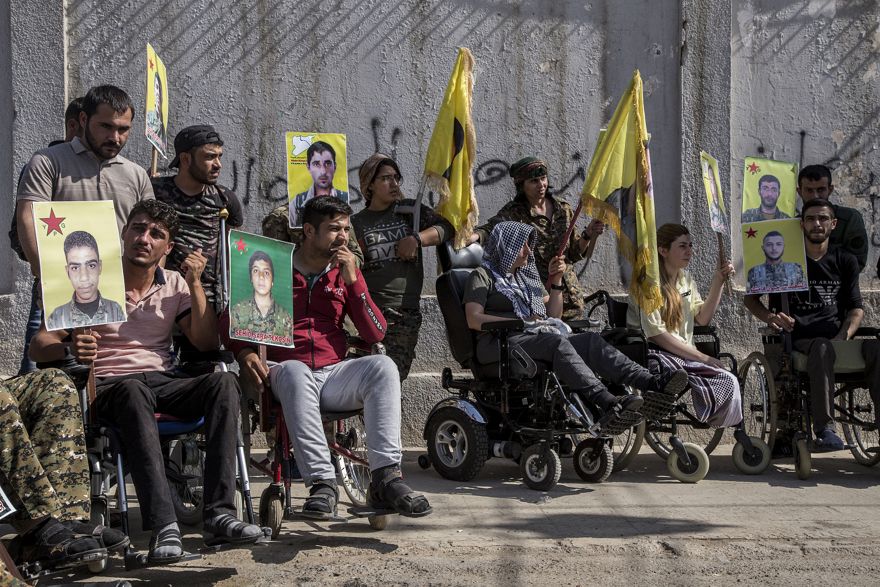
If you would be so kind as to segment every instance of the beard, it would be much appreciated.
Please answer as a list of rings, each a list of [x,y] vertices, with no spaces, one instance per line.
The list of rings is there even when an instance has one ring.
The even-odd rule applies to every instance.
[[[109,141],[108,141],[98,146],[96,139],[91,133],[89,129],[88,120],[87,123],[83,130],[84,137],[90,149],[94,154],[103,159],[109,159],[118,155],[124,145],[124,141],[118,145]]]
[[[188,170],[191,177],[200,183],[207,185],[214,185],[217,183],[219,176],[214,178],[209,176],[209,172],[201,170],[195,165],[191,162]]]

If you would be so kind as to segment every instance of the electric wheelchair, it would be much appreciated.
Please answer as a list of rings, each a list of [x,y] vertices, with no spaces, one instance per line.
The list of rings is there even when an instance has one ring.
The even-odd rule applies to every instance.
[[[791,348],[790,333],[777,333],[769,329],[762,329],[763,352],[753,352],[743,362],[740,368],[740,378],[747,382],[751,394],[743,396],[744,422],[749,434],[760,437],[779,455],[790,454],[794,461],[797,477],[805,481],[811,474],[813,445],[810,391],[806,355]],[[846,341],[833,341],[837,356],[834,367],[836,389],[834,393],[833,411],[836,421],[842,429],[847,446],[857,463],[870,467],[880,463],[880,436],[874,422],[874,404],[869,393],[861,347],[865,339],[880,339],[880,329],[863,327],[858,329],[853,339]]]
[[[601,482],[608,478],[614,468],[612,437],[633,427],[638,422],[627,419],[624,413],[607,426],[601,424],[593,410],[576,394],[567,392],[554,374],[508,344],[508,335],[524,328],[521,319],[487,323],[482,330],[496,334],[500,347],[500,362],[481,364],[475,356],[476,334],[468,327],[462,302],[466,283],[472,271],[481,264],[482,248],[474,244],[457,252],[448,247],[438,247],[441,265],[447,269],[437,279],[437,297],[444,320],[452,354],[461,367],[470,371],[472,377],[454,377],[450,367],[443,369],[441,385],[455,395],[437,402],[427,417],[424,432],[428,454],[418,458],[422,468],[433,466],[443,477],[458,481],[467,481],[476,477],[489,457],[503,457],[518,461],[525,484],[532,489],[548,491],[555,486],[561,475],[561,456],[572,456],[576,473],[584,481]]]
[[[646,417],[637,432],[658,456],[665,459],[670,474],[679,481],[692,483],[700,481],[709,473],[709,457],[723,438],[724,429],[714,427],[696,418],[686,399],[689,387],[667,406],[644,405],[642,410]],[[602,334],[609,342],[635,362],[649,367],[649,344],[642,331],[629,329],[626,320],[628,303],[616,300],[604,291],[598,291],[587,298],[587,314],[590,318],[600,308],[606,311],[606,327]],[[761,435],[756,433],[744,422],[734,427],[735,444],[732,456],[734,464],[742,474],[760,474],[770,465],[771,449]],[[695,345],[701,352],[727,362],[731,372],[737,373],[745,407],[747,399],[759,392],[754,378],[744,378],[735,358],[729,353],[721,352],[719,338],[715,328],[711,325],[694,327]],[[631,458],[632,451],[622,458]],[[640,446],[641,442],[634,442],[632,446]]]

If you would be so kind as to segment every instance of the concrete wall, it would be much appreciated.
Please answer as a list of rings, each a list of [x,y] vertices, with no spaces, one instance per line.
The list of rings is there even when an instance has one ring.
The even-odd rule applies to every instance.
[[[476,189],[482,218],[493,213],[513,195],[506,167],[521,156],[537,153],[549,162],[552,184],[574,202],[601,126],[607,122],[635,67],[644,79],[659,223],[681,219],[694,229],[698,246],[710,253],[696,262],[697,274],[708,282],[715,250],[714,236],[706,230],[706,206],[698,171],[698,152],[704,148],[722,161],[722,179],[727,195],[738,193],[740,160],[760,148],[783,159],[798,155],[800,130],[806,129],[805,161],[831,161],[843,200],[864,210],[867,224],[874,226],[875,179],[872,173],[877,125],[875,48],[878,11],[874,2],[801,2],[680,0],[612,2],[470,0],[381,2],[377,0],[314,1],[184,1],[130,3],[120,0],[41,3],[15,0],[0,8],[0,30],[10,22],[10,55],[11,89],[12,107],[0,100],[0,122],[13,119],[11,143],[0,145],[0,181],[12,190],[16,173],[32,151],[61,133],[60,117],[67,99],[98,83],[112,82],[129,90],[137,105],[136,129],[143,125],[145,43],[152,43],[168,67],[171,99],[170,134],[194,122],[213,122],[227,141],[222,182],[234,188],[246,203],[247,229],[258,230],[260,218],[286,198],[282,132],[289,130],[318,130],[348,134],[349,181],[356,188],[359,162],[378,149],[395,154],[406,176],[405,191],[414,194],[435,117],[458,46],[468,46],[477,58],[474,110],[478,142]],[[410,443],[417,438],[425,410],[443,394],[436,381],[440,368],[452,364],[429,276],[423,302],[426,319],[413,372],[405,388],[406,434]],[[30,282],[24,267],[7,254],[0,276],[0,320],[7,335],[0,342],[0,372],[15,372]],[[592,263],[581,271],[586,286],[619,290],[613,238],[603,238]],[[752,327],[737,300],[724,304],[718,321],[730,332]],[[135,132],[123,154],[147,166],[150,152],[142,133]],[[739,339],[733,348],[744,354],[750,347]],[[0,220],[5,227],[11,210],[1,208]],[[434,275],[433,255],[429,255],[428,275]],[[355,210],[364,205],[356,193]]]

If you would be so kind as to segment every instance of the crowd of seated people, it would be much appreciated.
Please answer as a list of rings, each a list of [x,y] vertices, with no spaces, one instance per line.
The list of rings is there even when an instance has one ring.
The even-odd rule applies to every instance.
[[[263,535],[259,527],[235,518],[234,496],[240,377],[224,371],[185,376],[175,369],[171,335],[183,333],[183,357],[226,347],[235,353],[243,381],[256,390],[269,385],[282,408],[308,495],[301,513],[325,520],[335,515],[339,495],[319,413],[363,409],[372,477],[368,493],[369,505],[417,518],[433,512],[427,498],[405,483],[401,469],[401,385],[412,365],[422,317],[419,307],[424,276],[422,250],[451,240],[453,227],[431,209],[403,196],[401,170],[393,158],[378,152],[365,160],[358,175],[367,206],[355,215],[349,205],[331,195],[311,197],[301,210],[301,227],[289,228],[286,206],[274,211],[262,221],[264,235],[294,242],[292,349],[270,348],[265,362],[254,344],[228,339],[228,297],[223,293],[221,209],[228,212],[227,228],[245,226],[244,210],[236,194],[218,183],[224,142],[212,125],[190,125],[175,135],[174,176],[154,177],[121,154],[134,126],[134,105],[122,88],[108,85],[94,87],[68,107],[65,139],[37,152],[22,170],[17,189],[14,240],[35,278],[20,375],[0,384],[0,472],[4,489],[20,506],[15,522],[23,543],[22,558],[56,569],[79,565],[127,546],[130,539],[116,529],[89,525],[89,483],[80,397],[63,370],[36,368],[37,363],[89,365],[95,377],[95,411],[121,429],[123,448],[136,490],[144,529],[151,532],[147,557],[152,564],[175,563],[184,556],[153,413],[205,420],[204,534],[207,540],[247,546]],[[481,266],[470,275],[463,302],[468,325],[477,332],[476,354],[486,361],[498,360],[497,337],[481,331],[484,323],[512,318],[525,320],[526,329],[509,337],[512,346],[553,369],[563,383],[611,419],[626,411],[636,412],[656,394],[679,395],[689,384],[697,417],[716,426],[734,425],[743,417],[737,378],[693,346],[693,325],[709,323],[720,303],[722,284],[734,272],[728,261],[718,266],[705,300],[687,269],[694,248],[686,227],[667,224],[657,231],[664,307],[646,316],[633,303],[629,322],[656,345],[657,373],[631,361],[594,332],[571,334],[563,320],[583,318],[583,290],[573,265],[586,258],[605,226],[597,220],[562,243],[573,212],[560,194],[550,194],[545,162],[530,156],[511,165],[516,196],[473,235],[485,245]],[[793,333],[796,348],[809,355],[816,442],[829,449],[843,448],[834,430],[831,403],[835,341],[852,337],[864,316],[857,278],[865,262],[867,241],[858,211],[830,204],[831,174],[821,165],[802,170],[798,190],[804,202],[801,223],[806,237],[810,291],[797,295],[789,313],[780,312],[777,299],[746,298],[748,310],[772,327]],[[32,212],[33,202],[106,199],[113,200],[121,240],[127,321],[86,328],[47,330],[40,300],[40,268]],[[388,341],[388,354],[347,359],[346,317],[366,342]],[[874,405],[880,403],[880,346],[874,340],[862,347]],[[641,389],[644,396],[610,394],[605,382]],[[818,294],[818,284],[836,286],[834,299]]]

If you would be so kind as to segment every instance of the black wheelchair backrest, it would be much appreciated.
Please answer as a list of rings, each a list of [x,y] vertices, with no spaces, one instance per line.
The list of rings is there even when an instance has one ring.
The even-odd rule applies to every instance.
[[[437,246],[437,256],[442,272],[447,272],[453,269],[474,269],[481,265],[483,250],[479,243],[474,243],[460,249],[456,250],[453,246],[451,242],[448,241]]]
[[[606,303],[609,325],[613,328],[622,328],[627,326],[627,321],[628,303],[624,301],[620,301],[616,300],[609,295],[606,299]]]
[[[461,268],[448,271],[439,276],[436,283],[436,290],[438,302],[446,326],[448,342],[453,356],[463,368],[469,368],[473,357],[474,345],[474,333],[468,326],[462,302],[465,289],[469,277],[473,270],[469,268]]]

